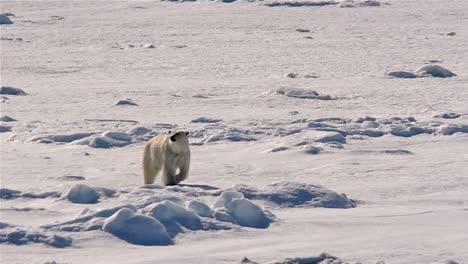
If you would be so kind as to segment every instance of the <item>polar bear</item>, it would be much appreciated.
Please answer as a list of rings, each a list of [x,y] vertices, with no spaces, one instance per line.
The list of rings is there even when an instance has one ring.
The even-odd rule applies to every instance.
[[[188,177],[190,162],[190,153],[188,137],[188,131],[169,131],[168,133],[156,136],[150,140],[145,144],[143,160],[143,166],[144,184],[153,184],[156,177],[162,168],[162,181],[164,185],[175,185],[184,180]]]

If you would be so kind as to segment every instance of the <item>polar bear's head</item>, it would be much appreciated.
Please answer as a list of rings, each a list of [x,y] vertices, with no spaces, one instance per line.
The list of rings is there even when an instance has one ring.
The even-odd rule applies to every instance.
[[[186,131],[182,130],[178,130],[176,131],[168,131],[169,137],[169,144],[172,150],[177,153],[186,152],[189,150],[189,144],[188,137],[189,133]]]

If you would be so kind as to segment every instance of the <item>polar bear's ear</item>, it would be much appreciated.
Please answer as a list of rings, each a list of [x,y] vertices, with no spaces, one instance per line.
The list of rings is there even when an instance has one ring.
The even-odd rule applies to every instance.
[[[170,130],[169,129],[168,134],[172,134],[172,131]]]

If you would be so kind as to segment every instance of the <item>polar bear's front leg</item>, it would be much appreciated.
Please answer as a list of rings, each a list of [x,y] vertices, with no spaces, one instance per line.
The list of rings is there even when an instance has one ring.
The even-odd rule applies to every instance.
[[[163,170],[162,177],[162,181],[165,186],[177,185],[176,176],[176,171],[170,166],[168,166],[164,165]]]

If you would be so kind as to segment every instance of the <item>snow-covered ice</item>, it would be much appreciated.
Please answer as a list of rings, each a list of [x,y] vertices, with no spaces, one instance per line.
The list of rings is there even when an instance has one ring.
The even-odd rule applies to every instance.
[[[145,1],[48,1],[0,1],[1,10],[0,185],[0,263],[422,263],[468,263],[467,159],[468,117],[467,62],[463,55],[468,54],[468,1],[381,0]],[[188,179],[181,185],[164,187],[158,177],[155,185],[142,185],[141,162],[144,143],[153,137],[174,129],[188,130],[192,160]]]

